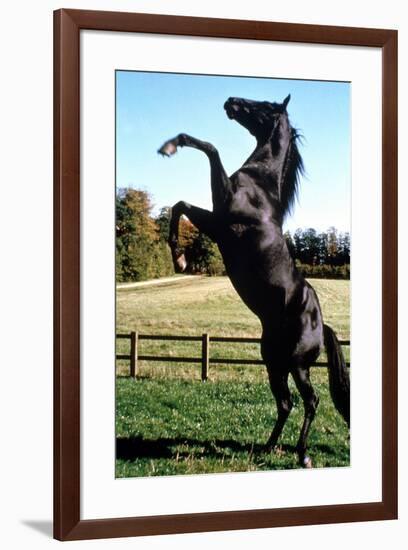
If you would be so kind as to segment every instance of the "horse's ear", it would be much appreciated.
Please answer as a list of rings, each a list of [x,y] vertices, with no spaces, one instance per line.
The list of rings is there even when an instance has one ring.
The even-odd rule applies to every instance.
[[[287,106],[291,98],[291,97],[290,93],[284,100],[282,104],[282,105],[285,110]]]

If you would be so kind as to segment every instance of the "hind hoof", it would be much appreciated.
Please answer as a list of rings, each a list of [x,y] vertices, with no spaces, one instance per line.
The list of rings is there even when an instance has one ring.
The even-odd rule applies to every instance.
[[[304,468],[309,469],[313,468],[312,461],[310,457],[309,456],[305,456],[301,462],[302,462],[303,469]]]

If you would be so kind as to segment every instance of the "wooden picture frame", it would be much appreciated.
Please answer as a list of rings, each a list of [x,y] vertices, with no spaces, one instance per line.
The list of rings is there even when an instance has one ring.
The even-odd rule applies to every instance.
[[[193,532],[392,519],[397,518],[397,32],[393,30],[339,27],[127,13],[69,10],[61,9],[54,14],[54,311],[54,538],[68,540]],[[270,509],[217,512],[90,520],[80,520],[80,182],[80,33],[83,29],[238,39],[375,47],[382,48],[382,342],[382,499],[378,502]]]

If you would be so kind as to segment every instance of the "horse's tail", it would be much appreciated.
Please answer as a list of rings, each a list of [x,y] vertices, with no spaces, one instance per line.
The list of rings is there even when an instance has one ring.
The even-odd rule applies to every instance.
[[[349,376],[346,364],[341,347],[334,331],[328,325],[324,325],[324,339],[328,360],[329,385],[331,397],[336,408],[343,417],[349,426],[350,424],[350,387]]]

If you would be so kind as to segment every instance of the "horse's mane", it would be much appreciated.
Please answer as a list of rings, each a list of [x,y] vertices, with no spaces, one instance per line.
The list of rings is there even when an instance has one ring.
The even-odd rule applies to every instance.
[[[299,181],[301,176],[304,174],[304,164],[297,145],[297,141],[301,139],[301,135],[296,128],[291,127],[291,137],[283,168],[282,176],[282,180],[280,192],[280,202],[282,209],[282,213],[283,217],[291,213],[295,202],[298,196]]]

